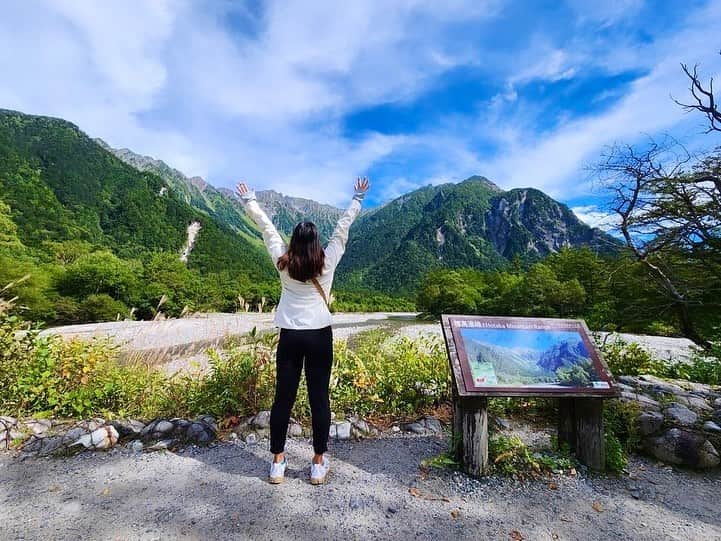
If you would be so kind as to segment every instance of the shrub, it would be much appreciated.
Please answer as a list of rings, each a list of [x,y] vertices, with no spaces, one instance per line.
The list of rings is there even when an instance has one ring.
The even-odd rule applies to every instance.
[[[98,322],[113,321],[124,318],[129,315],[130,310],[123,302],[113,299],[110,295],[104,294],[94,294],[90,295],[84,299],[80,306],[80,313],[83,321],[90,322]]]
[[[555,472],[559,470],[570,470],[573,466],[573,462],[566,452],[553,453],[548,451],[542,452],[532,452],[518,436],[497,435],[489,439],[489,460],[492,465],[493,470],[508,475],[514,475],[519,477],[534,476],[544,473]]]
[[[646,350],[636,343],[632,343],[628,344],[620,339],[618,339],[613,342],[604,344],[601,348],[606,363],[612,374],[617,376],[622,375],[635,375],[648,374],[662,377],[666,376],[668,369],[668,364],[662,361],[656,359]]]

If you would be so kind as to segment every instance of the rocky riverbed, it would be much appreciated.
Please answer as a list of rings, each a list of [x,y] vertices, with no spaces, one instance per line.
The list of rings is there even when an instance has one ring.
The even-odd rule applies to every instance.
[[[721,539],[721,515],[718,510],[719,472],[702,474],[667,466],[641,458],[633,458],[623,475],[602,477],[580,471],[574,476],[557,476],[522,482],[500,476],[476,480],[454,471],[420,468],[421,462],[446,450],[448,436],[399,433],[361,441],[333,440],[331,450],[332,469],[327,486],[311,486],[307,481],[312,449],[306,438],[288,440],[289,467],[285,484],[276,486],[266,483],[268,452],[266,439],[248,443],[241,439],[201,448],[191,445],[172,452],[139,453],[120,446],[108,452],[86,452],[63,459],[33,457],[22,460],[0,453],[0,539],[435,539],[571,539],[598,540]]]

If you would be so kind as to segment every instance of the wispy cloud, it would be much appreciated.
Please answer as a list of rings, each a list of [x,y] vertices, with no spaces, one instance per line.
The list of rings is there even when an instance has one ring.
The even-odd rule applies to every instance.
[[[679,61],[702,62],[709,75],[719,74],[721,66],[711,44],[721,22],[721,9],[716,2],[685,15],[685,22],[655,30],[648,21],[648,5],[640,0],[609,4],[573,0],[551,12],[529,13],[525,3],[496,0],[409,0],[391,3],[377,0],[339,4],[327,1],[268,1],[252,3],[177,1],[88,3],[65,0],[34,1],[4,5],[0,26],[0,106],[63,117],[113,144],[159,157],[190,175],[199,174],[218,186],[229,186],[240,177],[259,186],[342,204],[355,175],[372,172],[376,202],[418,186],[483,174],[506,187],[533,185],[563,199],[589,192],[590,186],[578,181],[585,165],[606,143],[688,126],[693,122],[670,101],[669,92],[684,96],[685,82],[678,69]],[[388,130],[372,122],[349,132],[344,123],[351,114],[387,105],[401,117],[423,120],[416,129]],[[593,82],[628,72],[634,75],[622,84]],[[569,94],[581,85],[580,96]]]

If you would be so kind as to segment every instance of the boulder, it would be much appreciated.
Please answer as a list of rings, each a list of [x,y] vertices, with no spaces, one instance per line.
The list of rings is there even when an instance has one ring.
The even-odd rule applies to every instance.
[[[704,469],[717,467],[721,462],[718,452],[710,442],[703,436],[697,433],[677,428],[671,428],[659,436],[646,438],[643,443],[645,450],[658,459],[664,462]]]
[[[712,421],[708,421],[703,424],[703,429],[708,432],[721,433],[721,426]]]
[[[713,411],[713,409],[704,398],[690,394],[683,396],[676,396],[675,399],[680,403],[698,410],[705,411]]]
[[[424,425],[419,422],[415,422],[402,425],[402,429],[405,431],[423,435],[426,434],[426,429]]]
[[[663,426],[664,416],[660,413],[651,411],[649,412],[643,412],[638,416],[637,421],[639,432],[642,436],[648,436],[657,432]]]
[[[697,422],[698,418],[697,414],[682,404],[676,403],[672,403],[664,410],[664,414],[667,420],[671,423],[686,427],[691,426]]]
[[[298,437],[302,436],[303,432],[303,428],[300,424],[296,423],[292,423],[289,425],[288,432],[288,436],[293,437]]]

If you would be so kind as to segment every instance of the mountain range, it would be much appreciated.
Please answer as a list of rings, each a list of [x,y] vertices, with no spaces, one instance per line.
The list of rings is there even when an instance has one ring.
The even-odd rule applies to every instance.
[[[53,240],[80,239],[106,246],[126,257],[146,250],[181,251],[186,241],[188,224],[198,222],[200,229],[187,264],[202,269],[242,271],[260,279],[273,279],[273,269],[263,250],[259,233],[230,189],[215,188],[200,177],[189,177],[162,161],[124,149],[114,149],[98,139],[92,140],[76,126],[64,120],[0,110],[0,199],[10,205],[22,240],[30,244]],[[363,213],[353,225],[347,250],[337,273],[337,286],[348,290],[411,294],[426,271],[440,267],[471,267],[484,270],[506,268],[515,258],[530,262],[567,247],[589,246],[600,252],[612,251],[618,243],[611,237],[580,222],[570,209],[537,189],[522,188],[505,191],[484,177],[474,176],[462,182],[423,187]],[[268,190],[257,192],[258,200],[281,231],[287,236],[301,219],[315,221],[324,239],[329,238],[342,209]]]

